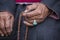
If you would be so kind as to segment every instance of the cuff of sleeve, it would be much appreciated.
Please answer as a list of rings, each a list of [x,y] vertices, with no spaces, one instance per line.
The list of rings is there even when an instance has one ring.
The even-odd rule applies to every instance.
[[[15,0],[7,0],[5,1],[1,0],[4,1],[0,3],[0,12],[5,11],[7,11],[13,14],[14,14],[15,10],[15,5],[16,7]]]
[[[60,19],[60,8],[59,10],[60,6],[58,6],[59,4],[59,2],[56,4],[52,6],[52,5],[44,1],[40,2],[44,4],[48,7],[48,8],[52,10],[53,12],[50,16],[55,19]]]
[[[59,20],[59,18],[55,12],[52,12],[49,17],[50,17],[57,20],[58,18]]]
[[[0,12],[7,11],[13,14],[14,14],[14,9],[10,7],[4,6],[0,6]]]

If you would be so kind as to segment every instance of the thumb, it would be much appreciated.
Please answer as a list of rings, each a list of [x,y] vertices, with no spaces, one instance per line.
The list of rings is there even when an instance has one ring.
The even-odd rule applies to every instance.
[[[37,4],[34,4],[26,6],[26,8],[25,12],[27,12],[31,11],[37,8]],[[26,10],[27,10],[28,11],[26,11]]]
[[[27,14],[31,14],[28,12],[35,10],[38,6],[39,5],[34,3],[31,5],[26,6],[26,10],[24,11],[23,16],[27,16]]]

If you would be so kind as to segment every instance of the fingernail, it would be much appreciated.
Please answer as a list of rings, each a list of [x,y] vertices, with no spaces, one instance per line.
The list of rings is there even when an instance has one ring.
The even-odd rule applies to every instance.
[[[29,11],[27,10],[24,11],[25,13]]]
[[[25,23],[25,21],[22,22]]]
[[[25,12],[23,15],[24,16],[26,16]]]
[[[1,34],[1,36],[4,36],[4,34]]]

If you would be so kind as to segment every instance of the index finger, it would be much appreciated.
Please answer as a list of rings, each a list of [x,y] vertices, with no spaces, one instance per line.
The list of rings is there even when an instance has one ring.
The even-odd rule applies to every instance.
[[[13,18],[11,15],[10,17],[4,20],[6,20],[5,24],[6,22],[5,26],[6,24],[6,30],[9,35],[12,31],[12,30]]]
[[[29,11],[37,8],[38,6],[36,2],[36,4],[34,3],[30,4],[32,5],[28,5],[27,4],[26,9],[28,13]]]
[[[31,17],[36,16],[42,14],[35,10],[27,13],[23,13],[23,16],[26,17]]]

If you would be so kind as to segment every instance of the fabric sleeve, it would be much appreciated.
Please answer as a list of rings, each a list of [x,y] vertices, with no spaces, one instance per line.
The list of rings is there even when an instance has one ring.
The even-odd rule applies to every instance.
[[[53,13],[54,11],[60,20],[60,0],[43,0],[40,2],[44,4],[48,6],[47,7],[53,11]]]
[[[4,11],[8,11],[9,12],[14,13],[15,9],[15,4],[16,6],[15,0],[0,0],[0,12]]]

